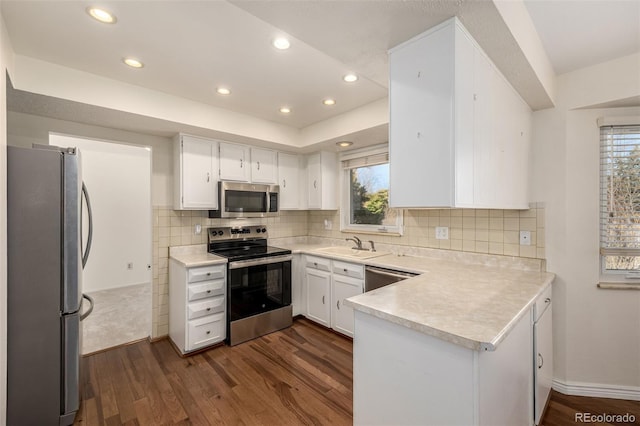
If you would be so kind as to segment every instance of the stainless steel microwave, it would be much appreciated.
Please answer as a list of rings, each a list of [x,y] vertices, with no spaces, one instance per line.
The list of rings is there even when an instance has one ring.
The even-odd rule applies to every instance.
[[[256,184],[235,182],[221,181],[219,184],[219,190],[218,194],[219,198],[218,210],[209,210],[209,218],[247,218],[276,216],[279,211],[279,185],[272,185]]]

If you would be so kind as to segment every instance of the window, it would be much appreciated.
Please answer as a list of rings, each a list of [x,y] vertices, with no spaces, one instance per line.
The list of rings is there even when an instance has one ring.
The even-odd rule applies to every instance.
[[[640,278],[640,125],[616,125],[600,127],[601,199],[601,222],[600,231],[602,265],[601,270],[603,274],[623,274],[630,278]]]
[[[402,210],[389,208],[388,204],[389,196],[389,161],[388,150],[386,146],[378,147],[343,154],[342,158],[343,178],[343,198],[341,220],[341,230],[359,232],[375,232],[401,234],[402,222]]]

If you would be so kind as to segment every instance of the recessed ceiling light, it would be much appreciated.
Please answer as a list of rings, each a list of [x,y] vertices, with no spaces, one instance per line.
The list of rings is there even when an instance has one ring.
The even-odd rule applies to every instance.
[[[140,61],[134,58],[127,58],[123,59],[123,61],[125,64],[133,68],[140,68],[144,67],[144,64]]]
[[[336,145],[340,147],[348,147],[354,144],[350,141],[338,141],[340,142],[336,142]]]
[[[86,10],[89,15],[95,19],[103,23],[113,24],[117,22],[117,18],[112,14],[104,9],[93,7],[88,7]]]
[[[344,76],[343,79],[346,82],[350,82],[348,83],[354,82],[358,80],[358,76],[354,74],[348,74]]]
[[[323,99],[323,104],[329,106],[335,105],[336,103],[337,102],[333,99],[325,99],[324,101]]]
[[[218,87],[216,90],[218,94],[223,95],[228,95],[231,93],[230,89],[229,89],[225,87]]]
[[[273,46],[280,50],[285,50],[289,48],[290,44],[289,40],[283,37],[278,37],[280,38],[276,38],[273,42]]]
[[[288,107],[281,107],[280,110],[281,113],[286,114],[290,113],[291,111],[292,110]]]

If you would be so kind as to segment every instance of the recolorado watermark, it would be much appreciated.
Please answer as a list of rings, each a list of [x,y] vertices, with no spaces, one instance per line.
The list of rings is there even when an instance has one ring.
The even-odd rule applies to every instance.
[[[620,414],[606,414],[608,413],[597,414],[585,412],[579,413],[575,413],[574,422],[579,423],[634,423],[636,419],[635,415],[630,413]]]

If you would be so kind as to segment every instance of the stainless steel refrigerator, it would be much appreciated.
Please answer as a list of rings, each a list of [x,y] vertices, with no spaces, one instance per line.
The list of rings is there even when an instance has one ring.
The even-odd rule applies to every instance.
[[[75,148],[62,148],[47,146],[35,146],[31,149],[8,146],[7,151],[8,288],[7,349],[8,374],[7,383],[7,421],[9,425],[69,425],[73,422],[80,403],[80,385],[81,315],[89,315],[93,303],[82,306],[82,268],[87,259],[90,246],[90,234],[84,250],[82,239],[82,209],[88,202],[83,203],[83,187],[81,175],[80,154]]]

